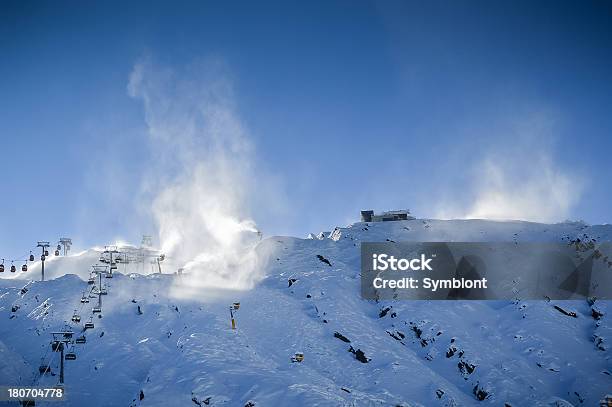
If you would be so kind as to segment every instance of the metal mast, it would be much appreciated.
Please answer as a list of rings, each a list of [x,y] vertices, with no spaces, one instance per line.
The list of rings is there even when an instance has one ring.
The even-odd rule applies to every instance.
[[[50,245],[48,241],[38,241],[37,243],[37,247],[41,247],[42,251],[41,258],[42,265],[41,270],[41,281],[45,281],[44,275],[44,271],[46,255],[47,250],[46,250]]]

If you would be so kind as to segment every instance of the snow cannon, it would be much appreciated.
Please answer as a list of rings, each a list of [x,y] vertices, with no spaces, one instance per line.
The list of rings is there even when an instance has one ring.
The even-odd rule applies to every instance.
[[[229,306],[230,315],[231,319],[231,326],[234,331],[236,328],[236,322],[234,316],[234,312],[236,312],[238,311],[240,307],[240,303],[238,302],[234,302],[233,304]]]

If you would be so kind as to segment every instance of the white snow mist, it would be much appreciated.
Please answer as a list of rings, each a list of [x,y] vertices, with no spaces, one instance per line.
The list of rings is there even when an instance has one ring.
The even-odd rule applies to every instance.
[[[131,74],[128,87],[129,95],[143,102],[153,163],[145,180],[142,193],[148,200],[151,211],[157,225],[161,250],[167,255],[166,267],[183,267],[187,273],[185,278],[191,287],[217,287],[243,289],[252,286],[259,276],[257,270],[257,257],[253,249],[260,238],[255,223],[249,216],[249,200],[255,186],[251,179],[253,170],[253,151],[245,130],[236,113],[231,83],[221,62],[213,60],[198,64],[180,73],[161,69],[147,60],[136,65]]]

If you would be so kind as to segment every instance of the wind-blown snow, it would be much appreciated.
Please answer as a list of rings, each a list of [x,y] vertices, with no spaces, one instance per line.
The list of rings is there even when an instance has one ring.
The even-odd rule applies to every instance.
[[[95,329],[86,331],[87,344],[74,346],[79,359],[66,362],[66,387],[69,406],[190,406],[244,406],[251,400],[256,406],[369,405],[434,406],[499,405],[595,405],[612,387],[611,341],[610,302],[597,301],[591,306],[585,301],[431,301],[375,302],[360,299],[359,246],[361,241],[509,241],[560,242],[580,236],[610,242],[612,226],[587,226],[581,223],[544,224],[517,222],[415,220],[369,224],[360,223],[334,231],[324,239],[267,238],[256,249],[270,261],[259,264],[265,277],[251,291],[202,290],[196,287],[187,300],[173,297],[168,289],[180,277],[176,275],[120,274],[106,281],[110,293],[103,298],[103,318],[94,317]],[[57,383],[58,376],[38,377],[38,367],[44,354],[49,358],[49,332],[62,328],[78,308],[84,321],[89,320],[93,300],[81,308],[80,300],[91,265],[100,254],[88,251],[80,256],[54,259],[49,265],[50,281],[31,283],[23,294],[24,278],[0,281],[0,384],[49,385]],[[229,304],[240,300],[236,331],[230,330]],[[553,308],[554,304],[577,313],[577,318],[567,317]],[[294,352],[304,352],[303,363],[291,363]],[[321,262],[317,255],[323,256],[331,265]],[[35,268],[28,276],[38,278]],[[602,314],[596,321],[593,310]],[[81,324],[71,324],[80,331]],[[57,357],[53,359],[56,374]]]

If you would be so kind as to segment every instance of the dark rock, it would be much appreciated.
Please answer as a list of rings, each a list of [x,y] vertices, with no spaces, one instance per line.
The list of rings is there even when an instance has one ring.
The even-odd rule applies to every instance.
[[[348,351],[354,354],[356,359],[357,360],[363,363],[367,363],[371,360],[366,357],[364,352],[359,349],[356,350],[351,346]]]
[[[479,401],[481,401],[485,400],[488,396],[489,395],[487,391],[486,391],[480,387],[479,388],[479,384],[475,384],[477,385],[473,388],[473,393]]]
[[[379,314],[379,318],[384,318],[391,309],[391,307],[386,307],[381,310]]]
[[[329,260],[324,257],[321,255],[317,255],[317,258],[322,262],[326,264],[331,267],[332,266]]]
[[[466,376],[472,374],[474,371],[476,366],[462,360],[458,363],[458,367],[462,375]]]
[[[572,318],[577,318],[577,314],[576,313],[571,311],[567,311],[560,307],[556,305],[555,304],[554,308],[563,314],[567,316],[574,317]]]
[[[345,336],[338,332],[334,332],[334,337],[339,339],[347,343],[348,343],[352,342],[346,337]]]
[[[144,393],[142,389],[141,391],[140,389],[139,400],[143,400],[145,396],[144,397]]]
[[[595,309],[596,308],[592,308],[592,317],[596,320],[602,319],[600,318],[604,316],[604,313],[600,311]]]
[[[290,287],[298,280],[294,278],[290,278],[289,280],[288,278],[288,287]]]
[[[404,336],[406,335],[399,331],[392,332],[388,331],[386,331],[391,337],[403,344],[405,344],[401,341],[406,337]]]
[[[436,391],[436,395],[439,399],[440,398],[444,395],[444,391],[440,389],[437,389]]]

